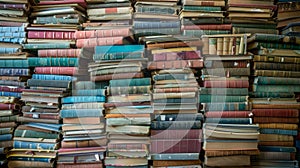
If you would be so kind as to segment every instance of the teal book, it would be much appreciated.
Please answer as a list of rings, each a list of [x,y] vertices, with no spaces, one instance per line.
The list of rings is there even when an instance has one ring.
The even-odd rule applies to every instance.
[[[40,43],[38,44],[32,43],[28,44],[24,44],[23,47],[25,49],[33,50],[36,49],[36,50],[41,49],[66,49],[71,47],[71,44],[69,43]]]
[[[251,119],[252,118],[206,118],[205,123],[212,123],[227,124],[252,124]]]
[[[84,89],[80,90],[74,90],[72,91],[72,95],[81,96],[105,96],[106,94],[106,89]]]
[[[42,132],[40,131],[28,130],[16,129],[14,133],[14,137],[18,137],[31,138],[36,138],[53,139],[57,139],[61,136],[59,135],[61,134],[57,133]]]
[[[106,53],[102,53],[94,54],[93,56],[93,60],[96,61],[100,61],[115,60],[132,59],[140,59],[144,57],[144,51],[127,52],[125,52],[121,51],[123,52]]]
[[[28,60],[24,59],[26,60],[0,60],[0,67],[3,68],[28,68],[29,66]]]
[[[95,52],[96,56],[98,54],[105,54],[118,53],[122,52],[126,53],[135,52],[141,52],[141,51],[143,52],[145,48],[144,49],[144,45],[123,45],[117,46],[119,45],[113,46],[109,45],[111,46],[96,46],[95,48]]]
[[[293,130],[279,129],[272,129],[262,128],[258,131],[262,134],[273,134],[288,135],[297,136],[298,132],[297,130]]]
[[[248,102],[223,102],[221,103],[203,103],[205,112],[206,111],[244,111],[251,110],[251,104],[250,106]]]
[[[258,42],[262,42],[277,43],[290,43],[299,44],[300,37],[294,36],[279,35],[275,34],[269,34],[255,33],[247,39],[247,42],[254,42],[254,41]],[[274,47],[269,47],[272,48]]]
[[[292,98],[296,95],[295,94],[294,92],[266,92],[262,91],[264,92],[251,92],[249,93],[249,97],[254,98]]]
[[[29,79],[27,82],[28,86],[39,87],[50,87],[63,88],[67,88],[67,89],[71,88],[71,83],[72,83],[71,81],[61,80],[47,80],[33,79]]]
[[[241,96],[245,96],[249,94],[248,89],[249,88],[207,88],[203,87],[199,89],[200,96],[201,94],[205,95],[209,94],[216,95],[230,95]]]
[[[57,67],[63,66],[61,67],[71,67],[78,66],[79,64],[79,58],[53,58],[49,57],[45,58],[39,57],[31,57],[33,58],[28,58],[28,63],[30,67],[44,67],[48,66]]]
[[[187,36],[191,36],[200,37],[203,35],[210,35],[225,34],[229,34],[232,32],[229,30],[184,30],[183,33],[183,35]]]
[[[153,78],[154,81],[167,80],[187,80],[191,78],[191,75],[189,74],[156,74],[158,75],[154,75]]]
[[[112,87],[129,86],[147,86],[151,85],[151,78],[134,78],[130,79],[124,79],[110,80],[109,82],[109,86]]]
[[[295,147],[291,147],[275,146],[260,146],[258,147],[260,151],[267,152],[267,151],[272,152],[288,152],[293,153],[297,151]]]
[[[285,85],[284,84],[280,85],[262,85],[254,84],[253,87],[253,92],[300,92],[300,85],[287,85],[289,84]]]
[[[259,77],[255,77],[254,82],[255,84],[266,85],[300,85],[300,78],[293,78],[277,77],[271,77],[261,76],[257,76]]]
[[[205,6],[192,6],[184,5],[183,8],[183,10],[188,11],[210,11],[208,12],[215,11],[222,11],[221,7]]]
[[[106,98],[105,96],[72,96],[68,97],[62,98],[62,103],[65,104],[79,103],[90,102],[105,102]]]
[[[58,144],[42,143],[31,142],[21,141],[14,141],[13,143],[13,147],[16,149],[32,149],[49,150],[56,150],[58,148]]]
[[[200,95],[199,96],[199,102],[202,103],[219,102],[244,102],[248,100],[248,96],[242,96],[226,95],[217,95],[205,94],[207,95],[202,94]]]
[[[252,42],[248,43],[248,50],[255,49],[265,48],[282,49],[299,50],[300,50],[300,45],[287,43],[281,43],[269,42],[263,41],[265,42]]]
[[[154,160],[177,160],[175,161],[180,160],[199,160],[199,155],[201,154],[197,153],[168,153],[166,154],[151,154],[151,159]]]
[[[103,112],[102,111],[104,110],[100,109],[64,109],[60,111],[60,114],[61,118],[74,118],[91,117],[99,117],[103,116]]]

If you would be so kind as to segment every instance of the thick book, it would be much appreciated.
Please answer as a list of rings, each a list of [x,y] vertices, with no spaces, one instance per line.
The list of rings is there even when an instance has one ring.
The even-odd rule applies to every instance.
[[[112,29],[94,30],[76,31],[74,35],[75,38],[78,39],[98,38],[108,37],[112,37],[125,36],[123,37],[130,36],[131,34],[131,32],[129,28],[120,28],[118,29]]]
[[[217,139],[213,139],[211,140],[204,140],[203,149],[207,151],[214,150],[251,150],[256,150],[258,145],[258,140],[227,140]]]
[[[252,116],[252,112],[250,111],[208,111],[203,114],[207,117],[205,118],[248,118]]]
[[[200,152],[201,148],[201,140],[199,139],[154,139],[156,140],[151,140],[150,145],[150,153],[196,153]]]
[[[296,64],[280,63],[263,62],[254,62],[253,67],[256,70],[274,70],[291,71],[300,71],[300,66]]]
[[[126,79],[114,80],[110,80],[109,82],[109,86],[112,87],[117,87],[128,86],[126,87],[131,86],[146,86],[151,85],[151,78],[135,78],[131,79]]]
[[[237,155],[233,156],[229,156],[213,157],[209,157],[205,156],[204,163],[207,166],[217,167],[222,166],[227,166],[232,167],[239,166],[243,167],[244,166],[249,166],[251,165],[250,156],[244,155]]]
[[[253,117],[253,123],[280,123],[295,124],[299,122],[299,119],[297,118],[291,118],[275,117]]]
[[[228,95],[243,96],[243,95],[246,96],[248,95],[248,88],[207,88],[203,87],[199,89],[199,93],[204,95],[206,94],[207,96],[207,94],[216,95]]]
[[[202,70],[202,75],[207,76],[211,75],[212,76],[228,77],[235,76],[250,76],[250,68],[221,68],[207,69],[207,68]]]
[[[300,85],[287,85],[289,84],[281,85],[261,85],[255,84],[252,86],[252,90],[255,92],[300,92]]]
[[[27,82],[28,86],[34,86],[49,87],[66,88],[70,88],[71,86],[71,81],[53,80],[45,80],[33,79],[29,79]]]
[[[185,60],[167,61],[162,61],[152,62],[148,63],[148,69],[151,70],[169,69],[173,69],[190,68],[197,68],[195,69],[203,68],[203,60],[199,59],[195,60]]]
[[[78,39],[76,42],[76,46],[79,48],[84,48],[82,47],[91,48],[98,46],[118,45],[122,45],[126,43],[126,42],[125,38],[121,36],[116,36],[118,37],[102,37],[96,38],[82,39]]]
[[[202,128],[201,121],[153,121],[151,124],[151,129],[156,130],[173,129],[200,129]]]
[[[227,102],[225,103],[203,103],[204,108],[202,108],[206,111],[238,111],[251,110],[251,104],[247,102]]]
[[[254,74],[252,75],[256,76],[260,76],[275,77],[281,77],[294,78],[298,78],[300,74],[300,72],[298,71],[290,71],[274,70],[254,70]]]
[[[151,139],[201,139],[202,137],[202,131],[197,129],[181,130],[172,130],[168,129],[166,130],[151,130]]]
[[[178,160],[182,161],[187,160],[199,160],[199,155],[201,154],[197,153],[171,153],[167,154],[151,154],[151,160],[163,160],[174,161]]]
[[[262,116],[279,117],[298,117],[299,115],[299,110],[297,109],[252,109],[252,112],[253,116],[258,117]]]

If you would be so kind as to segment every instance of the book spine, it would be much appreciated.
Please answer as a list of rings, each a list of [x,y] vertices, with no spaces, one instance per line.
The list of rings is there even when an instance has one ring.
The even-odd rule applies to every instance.
[[[121,79],[136,78],[144,78],[144,73],[140,72],[138,73],[125,73],[111,74],[103,75],[95,76],[91,76],[91,81],[107,81],[115,79]]]
[[[276,123],[268,123],[266,124],[263,123],[259,124],[260,129],[261,128],[274,129],[284,129],[293,130],[297,130],[298,128],[297,124],[292,124]]]
[[[76,24],[80,23],[80,19],[74,18],[69,18],[67,19],[63,18],[47,17],[36,17],[36,19],[34,21],[35,24]]]
[[[13,92],[0,92],[0,96],[13,97],[21,98],[21,93]]]
[[[0,141],[8,141],[12,139],[12,134],[4,134],[0,135]]]
[[[134,21],[134,28],[137,29],[152,28],[152,29],[165,28],[173,28],[180,27],[180,22],[178,21],[161,21],[157,22],[151,21],[153,22],[138,21]]]
[[[97,38],[114,37],[122,36],[123,37],[130,36],[130,29],[128,28],[123,28],[119,29],[109,29],[103,30],[85,31],[76,31],[74,36],[75,36],[76,39],[80,39]]]
[[[299,110],[297,109],[252,109],[252,111],[253,115],[257,117],[264,116],[281,117],[298,117],[299,115]]]
[[[182,25],[182,30],[231,30],[232,27],[231,24],[209,24],[205,25]]]
[[[150,62],[148,65],[148,69],[151,70],[168,69],[173,69],[190,68],[203,68],[204,65],[203,60],[180,60],[176,61],[164,61]]]
[[[0,37],[3,38],[17,38],[21,39],[22,38],[26,38],[26,32],[0,32]]]
[[[36,149],[51,150],[55,150],[57,148],[57,144],[53,144],[41,143],[30,142],[22,141],[14,141],[14,148],[19,149]]]
[[[223,40],[223,50],[222,55],[229,55],[229,49],[230,37],[224,37]]]
[[[92,48],[96,46],[111,45],[122,45],[123,43],[123,37],[106,37],[104,38],[98,38],[82,39],[77,39],[76,45],[78,48],[82,48],[84,47],[88,48]]]
[[[209,55],[209,47],[210,49],[209,44],[209,38],[207,37],[202,37],[203,44],[202,53],[204,55]]]
[[[0,7],[6,9],[22,9],[26,10],[27,9],[27,5],[25,4],[0,4]]]
[[[109,81],[109,86],[112,87],[130,86],[147,86],[151,85],[151,78],[132,78],[134,79],[129,79],[113,80]]]
[[[203,120],[203,115],[201,114],[193,115],[195,114],[186,114],[182,115],[178,114],[167,114],[163,115],[155,115],[153,120],[158,121],[174,121],[172,120],[181,121],[196,121],[194,120],[198,121]]]
[[[0,75],[7,76],[29,76],[31,74],[30,69],[18,69],[20,68],[16,69],[0,68]]]
[[[260,129],[260,133],[263,134],[274,134],[285,135],[289,135],[296,136],[298,134],[297,130],[290,130],[274,129]]]
[[[219,96],[215,95],[205,95],[201,94],[199,98],[199,102],[203,103],[216,102],[246,102],[248,100],[248,96],[233,96],[231,95],[232,96],[227,95],[229,96],[222,96],[224,95]]]
[[[178,92],[176,93],[181,92],[197,92],[198,90],[198,88],[194,87],[196,88],[189,87],[191,88],[187,87],[184,87],[186,88],[180,87],[182,88],[169,88],[157,89],[153,89],[153,92],[156,93],[165,93]]]
[[[52,31],[28,31],[28,38],[37,39],[75,39],[74,34],[76,33],[72,32],[66,32],[54,31],[56,32]]]
[[[28,43],[23,45],[23,49],[33,50],[42,49],[67,49],[71,47],[70,45],[71,44],[67,42],[65,43],[49,43],[45,44],[41,43],[36,44],[34,43]]]
[[[290,118],[274,117],[253,117],[253,123],[285,123],[294,124],[299,122],[299,119],[297,118]]]
[[[253,91],[258,92],[300,92],[300,85],[253,85]]]
[[[56,120],[60,119],[59,115],[58,114],[56,115],[43,114],[33,113],[24,113],[23,111],[23,116],[27,118],[31,118],[38,119],[36,118],[43,119],[49,119]]]
[[[81,49],[49,49],[47,50],[38,50],[38,56],[41,57],[79,57],[81,54]]]
[[[105,100],[105,97],[101,96],[73,96],[69,97],[66,97],[62,99],[62,103],[67,103],[65,104],[72,103],[76,103],[91,102],[105,102],[106,98]]]
[[[19,48],[12,48],[0,47],[0,54],[8,54],[13,53],[20,52],[21,49]]]
[[[205,113],[205,116],[208,118],[247,118],[251,117],[251,111],[209,111]]]
[[[3,122],[10,122],[15,121],[13,122],[17,121],[17,115],[14,115],[10,116],[4,116],[0,117],[0,121]]]
[[[6,103],[8,104],[4,103],[0,103],[0,110],[13,110],[21,108],[18,106],[20,105],[14,104]]]
[[[59,66],[74,67],[79,65],[79,61],[78,58],[28,58],[28,63],[30,67],[37,67],[37,66],[41,67],[48,66],[52,67]]]
[[[62,141],[61,144],[62,148],[75,148],[92,147],[97,147],[106,145],[107,141],[106,137],[105,139],[90,140],[78,141],[68,141],[70,142]]]
[[[18,137],[31,138],[38,138],[51,139],[55,139],[59,138],[59,134],[50,134],[46,132],[42,132],[30,130],[26,130],[16,129],[14,133],[14,137]]]
[[[0,32],[25,32],[25,27],[24,26],[18,27],[5,26],[1,27],[3,26],[0,27]]]
[[[4,86],[0,86],[0,91],[5,92],[20,92],[18,93],[22,92],[22,90],[26,87],[18,87]]]
[[[64,75],[54,75],[38,74],[33,74],[32,77],[32,79],[41,80],[55,80],[68,81],[72,81],[76,80],[76,77]]]
[[[250,68],[216,68],[212,69],[203,69],[202,72],[203,75],[208,75],[219,76],[223,77],[221,76],[250,76]]]
[[[176,139],[174,140],[151,140],[150,148],[150,152],[153,153],[198,153],[201,149],[201,140],[197,139]]]
[[[254,62],[253,68],[257,70],[274,70],[291,71],[300,71],[300,65],[290,64],[286,63],[284,64],[280,63],[276,63],[260,62]]]
[[[252,124],[251,119],[249,118],[206,118],[206,121],[204,122],[208,123],[212,123],[227,124]]]
[[[132,86],[128,87],[110,87],[109,89],[109,93],[110,95],[114,95],[131,94],[149,94],[151,91],[151,86]]]
[[[108,53],[94,54],[93,56],[93,60],[97,61],[102,60],[113,60],[130,59],[136,59],[143,58],[143,52],[120,52],[116,53]]]
[[[0,38],[0,41],[3,42],[11,43],[24,44],[26,42],[26,38]]]
[[[225,6],[225,2],[223,1],[186,1],[186,2],[182,4],[187,5],[198,6],[202,6],[217,7],[221,7]]]
[[[155,121],[151,123],[151,129],[155,130],[168,129],[200,129],[202,128],[201,123],[201,121],[187,122],[182,122],[166,121]]]
[[[57,168],[103,168],[103,165],[99,163],[81,163],[83,164],[77,163],[57,163]]]
[[[154,7],[147,5],[149,6],[136,5],[135,8],[137,13],[150,13],[160,15],[158,14],[169,15],[176,15],[178,9],[174,8],[164,7],[163,6],[157,7],[154,6]]]
[[[185,52],[171,52],[163,53],[153,54],[153,61],[166,61],[181,60],[185,60],[198,59],[202,58],[201,51],[187,51]]]
[[[55,166],[53,164],[53,162],[48,163],[46,162],[30,161],[31,162],[27,161],[11,160],[8,164],[9,167],[51,167]]]
[[[73,75],[77,74],[77,67],[35,67],[35,73],[42,74],[49,74],[66,75]]]
[[[132,9],[130,8],[132,7],[116,7],[110,8],[110,7],[108,8],[104,8],[88,9],[87,12],[89,14],[91,14],[96,12],[98,16],[99,15],[114,14],[121,14],[130,13]]]
[[[254,70],[254,76],[260,76],[275,77],[281,77],[294,78],[298,78],[300,74],[300,72],[294,71],[287,71],[275,70],[277,71],[271,70]]]
[[[223,81],[204,81],[204,87],[209,88],[248,88],[249,86],[249,81],[243,80],[227,80]]]
[[[70,109],[66,110],[64,109],[60,111],[60,116],[63,118],[68,118],[85,117],[98,117],[103,116],[102,111],[101,109]]]
[[[209,40],[209,53],[207,54],[212,55],[216,55],[217,53],[217,38],[211,38],[207,39]]]
[[[279,152],[288,152],[293,153],[291,152],[296,152],[296,148],[294,147],[284,147],[268,146],[261,146],[260,145],[259,150],[264,151]]]
[[[223,111],[221,110],[226,111],[239,111],[250,110],[250,108],[246,102],[241,102],[235,103],[237,102],[234,102],[230,103],[203,103],[205,107],[205,111]]]
[[[217,44],[216,49],[217,47],[217,53],[215,54],[219,55],[223,55],[223,51],[224,49],[223,48],[224,44],[223,46],[224,41],[223,38],[217,38]]]
[[[84,89],[86,90],[73,90],[73,95],[78,96],[105,96],[106,94],[105,95],[106,90],[104,89],[94,89],[88,90]]]
[[[71,82],[69,81],[64,81],[48,80],[42,80],[34,79],[29,79],[27,82],[29,87],[30,86],[35,86],[50,87],[66,88],[70,88],[71,86]]]
[[[285,84],[292,85],[299,85],[300,83],[300,79],[296,78],[286,78],[274,77],[258,76],[257,78],[256,76],[255,83],[257,84],[261,84],[266,85],[271,84],[278,85],[276,84],[281,85]]]
[[[200,139],[202,138],[202,134],[201,130],[193,129],[189,130],[151,130],[151,139]]]

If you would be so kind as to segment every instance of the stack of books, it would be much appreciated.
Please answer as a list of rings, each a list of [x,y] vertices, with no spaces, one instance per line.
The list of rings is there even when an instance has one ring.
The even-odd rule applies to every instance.
[[[151,0],[153,1],[145,0],[138,0],[135,4],[135,9],[133,25],[134,29],[134,33],[136,38],[144,36],[161,35],[173,35],[180,34],[180,21],[178,16],[180,7],[177,5],[179,0]]]
[[[198,113],[197,97],[199,88],[197,80],[194,73],[203,67],[203,63],[200,50],[202,46],[202,41],[198,38],[188,38],[181,36],[161,35],[163,36],[149,36],[141,38],[140,42],[146,44],[148,56],[152,60],[148,64],[148,70],[152,71],[152,78],[154,82],[153,89],[153,97],[152,101],[154,113],[151,118],[151,144],[150,149],[152,164],[154,167],[167,166],[177,166],[200,165],[199,155],[201,148],[202,122],[203,116]]]
[[[183,7],[180,13],[180,17],[182,25],[181,29],[184,35],[190,36],[201,37],[202,35],[225,34],[230,34],[232,26],[225,19],[224,14],[225,0],[220,0],[214,1],[210,0],[208,1],[204,1],[182,0]]]
[[[109,85],[109,93],[107,103],[105,104],[106,108],[106,112],[108,139],[109,139],[107,153],[105,160],[105,166],[122,167],[148,167],[149,146],[150,140],[149,136],[150,128],[150,115],[153,111],[151,103],[151,78],[138,78],[116,79],[110,80]]]
[[[277,28],[281,31],[283,31],[283,28],[291,24],[299,23],[300,21],[299,10],[300,12],[300,2],[297,0],[278,0],[277,3],[277,22],[278,20]],[[285,29],[285,32],[288,32],[293,31],[294,28],[292,27],[288,29]],[[285,34],[287,33],[282,33]],[[299,32],[299,29],[298,30]]]
[[[295,92],[300,92],[299,81],[299,66],[295,61],[299,58],[299,53],[295,52],[300,46],[296,40],[298,37],[280,35],[260,34],[256,34],[248,39],[248,48],[254,54],[253,65],[254,78],[251,87],[251,100],[253,104],[253,122],[258,123],[260,128],[259,147],[261,153],[255,161],[255,164],[266,165],[271,163],[283,167],[291,167],[297,164],[295,157],[296,149],[294,143],[295,137],[298,133],[299,115],[299,110],[300,106],[295,97]]]
[[[20,105],[22,104],[18,104],[18,99],[14,97],[12,97],[0,96],[0,122],[1,120],[0,127],[0,167],[5,167],[7,164],[6,154],[7,154],[9,150],[13,147],[13,134],[14,130],[17,125],[17,119],[18,115],[20,112]]]
[[[61,118],[63,118],[62,133],[63,131],[63,139],[61,144],[61,148],[58,150],[58,154],[57,167],[65,168],[66,167],[87,167],[99,168],[103,167],[104,153],[106,149],[107,140],[106,136],[105,127],[105,121],[103,113],[104,110],[103,105],[106,99],[105,95],[107,91],[98,87],[94,82],[88,81],[77,81],[72,92],[72,96],[66,97],[62,99],[62,103]]]
[[[203,52],[205,68],[202,71],[202,83],[199,96],[199,101],[203,107],[204,116],[206,117],[205,124],[203,128],[204,136],[204,145],[205,155],[204,164],[207,166],[250,166],[250,161],[251,155],[258,155],[258,125],[251,125],[251,106],[248,102],[248,93],[250,70],[250,61],[252,57],[248,55],[246,46],[247,42],[247,37],[244,33],[239,35],[235,34],[228,35],[224,35],[212,35],[202,36],[204,43]]]
[[[132,22],[132,18],[133,8],[130,0],[87,0],[88,6],[87,4],[87,9],[88,21],[82,25],[84,26],[85,30],[97,29],[113,29],[116,33],[118,28],[131,28]]]
[[[21,111],[22,102],[20,101],[22,89],[26,88],[26,81],[31,75],[31,71],[28,64],[27,58],[30,54],[22,50],[23,46],[27,39],[25,28],[28,26],[28,14],[31,3],[34,4],[34,1],[11,1],[3,0],[0,4],[0,167],[7,167],[7,160],[5,155],[13,146],[13,134],[14,130],[17,125],[17,118]]]
[[[86,4],[84,0],[76,0],[74,3],[74,0],[61,0],[55,1],[41,1],[36,5],[32,6],[32,11],[30,16],[33,20],[33,22],[27,29],[27,33],[28,37],[27,42],[24,46],[25,49],[52,49],[50,48],[61,49],[70,48],[74,47],[76,42],[74,34],[76,30],[81,29],[80,24],[84,21],[86,9],[85,10]]]
[[[232,24],[232,33],[236,34],[245,33],[262,33],[277,34],[276,25],[274,18],[275,17],[276,5],[274,5],[274,0],[267,0],[263,1],[255,0],[242,1],[234,0],[228,0],[227,7],[226,5],[227,16],[230,21]]]

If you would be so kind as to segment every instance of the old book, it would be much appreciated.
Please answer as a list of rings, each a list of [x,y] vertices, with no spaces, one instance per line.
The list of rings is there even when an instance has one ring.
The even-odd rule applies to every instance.
[[[264,141],[292,141],[294,140],[293,136],[289,135],[285,135],[273,134],[260,134],[259,136],[259,140],[263,142]]]
[[[198,153],[201,149],[201,140],[199,139],[157,139],[155,140],[151,140],[150,147],[150,152],[153,153]]]
[[[213,157],[209,157],[205,156],[204,163],[205,165],[210,166],[250,166],[250,156],[244,155],[237,155],[235,156],[229,156]]]
[[[260,116],[265,116],[282,117],[298,117],[299,115],[299,111],[296,109],[252,109],[252,112],[253,116],[259,117]]]
[[[151,130],[151,138],[154,139],[201,139],[202,135],[201,130],[193,129],[189,129],[191,130]]]
[[[300,72],[298,71],[290,71],[274,70],[254,70],[254,76],[259,76],[276,77],[282,77],[293,78],[297,78],[300,74]]]
[[[203,75],[208,76],[224,77],[228,76],[226,77],[237,76],[249,76],[250,74],[250,68],[216,68],[212,69],[203,69],[202,72]]]
[[[261,152],[257,149],[253,150],[211,150],[205,151],[205,156],[210,157],[220,157],[225,156],[242,155],[259,155],[260,153]]]
[[[166,61],[152,62],[148,63],[148,69],[153,70],[167,69],[189,68],[202,68],[203,66],[203,60],[178,60],[176,61]]]
[[[203,145],[203,149],[208,151],[211,150],[255,150],[257,149],[258,141],[256,140],[221,140],[217,139],[219,140],[205,140]]]
[[[201,165],[201,161],[199,160],[187,160],[175,161],[177,160],[171,161],[164,160],[158,161],[159,160],[154,160],[153,162],[153,166],[159,167],[174,166],[190,166]]]
[[[285,123],[294,124],[299,122],[299,119],[297,118],[290,118],[274,117],[253,117],[253,123]]]

